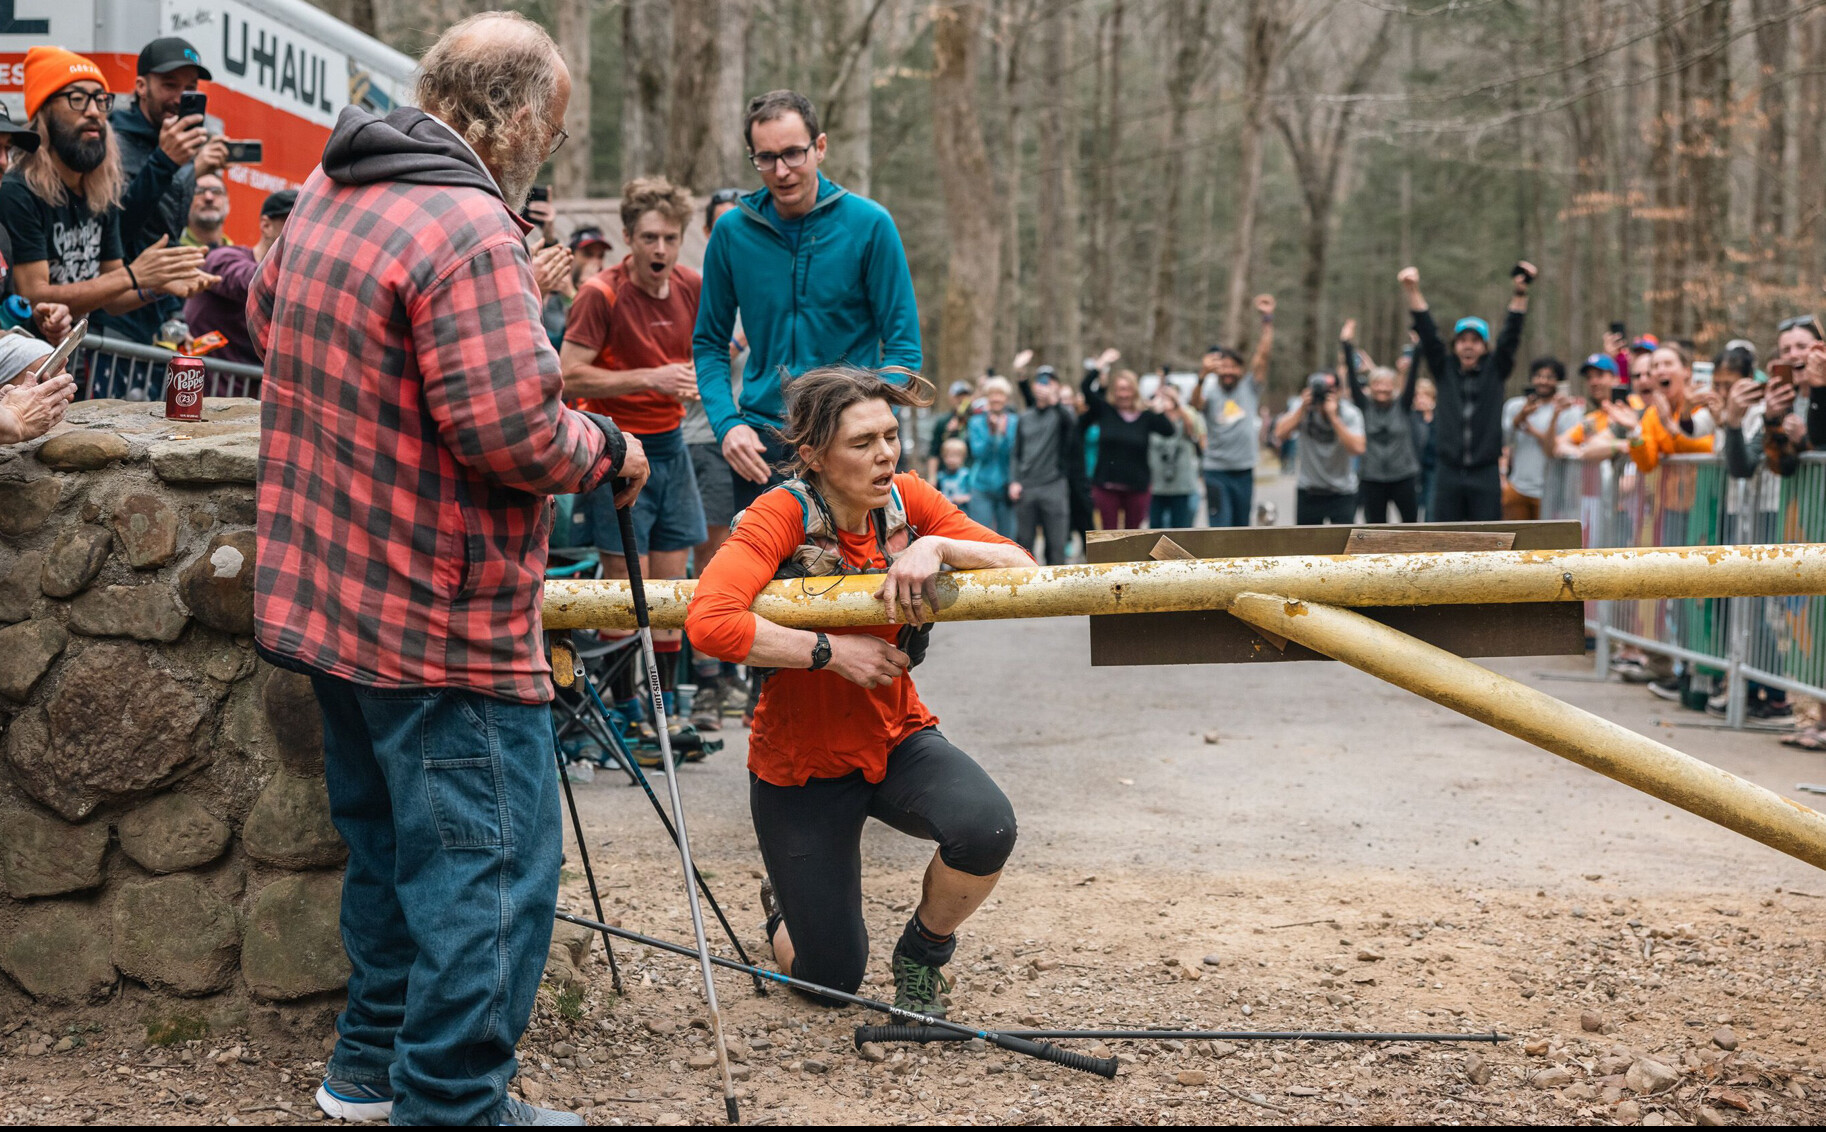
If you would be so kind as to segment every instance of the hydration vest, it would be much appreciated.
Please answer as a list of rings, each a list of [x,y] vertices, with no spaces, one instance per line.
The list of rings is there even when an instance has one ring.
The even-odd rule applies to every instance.
[[[774,575],[775,581],[814,577],[854,575],[872,572],[872,567],[852,567],[842,556],[839,527],[818,490],[803,479],[795,476],[779,485],[800,503],[804,528],[804,541],[781,562]],[[870,518],[879,554],[890,566],[919,535],[908,517],[898,488],[891,484],[888,505],[871,511]],[[924,660],[932,624],[917,625],[903,625],[897,637],[897,646],[910,657],[909,669]],[[743,515],[738,513],[731,522],[732,531],[739,525]],[[762,669],[763,679],[774,670]]]

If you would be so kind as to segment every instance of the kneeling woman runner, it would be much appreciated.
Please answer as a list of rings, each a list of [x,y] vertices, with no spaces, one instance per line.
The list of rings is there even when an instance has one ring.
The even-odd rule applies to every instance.
[[[1007,798],[980,765],[945,739],[914,687],[903,643],[922,651],[914,636],[933,607],[940,567],[991,568],[1033,564],[1025,550],[969,518],[919,477],[895,473],[902,447],[894,408],[929,404],[929,386],[917,376],[900,386],[865,368],[829,367],[807,372],[788,385],[786,435],[795,478],[765,493],[740,517],[733,534],[703,571],[689,607],[687,629],[695,648],[722,659],[775,670],[765,682],[750,738],[751,813],[774,896],[767,929],[781,968],[796,977],[854,993],[864,979],[869,943],[862,907],[860,839],[867,817],[939,845],[924,877],[922,899],[895,946],[891,962],[900,1007],[942,1014],[940,994],[950,987],[939,970],[955,953],[955,932],[991,892],[1016,839],[1015,819]],[[892,625],[816,632],[779,627],[748,610],[760,590],[772,580],[884,571],[887,577],[878,591]]]

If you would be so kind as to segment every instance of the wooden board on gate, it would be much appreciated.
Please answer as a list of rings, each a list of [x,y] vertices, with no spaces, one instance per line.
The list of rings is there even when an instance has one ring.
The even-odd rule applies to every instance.
[[[1534,522],[1180,529],[1138,532],[1097,532],[1086,545],[1089,562],[1100,563],[1149,560],[1163,535],[1197,558],[1340,554],[1348,552],[1496,549],[1511,535],[1514,550],[1576,549],[1582,544],[1579,522],[1553,520]],[[1282,647],[1224,611],[1175,612],[1090,617],[1092,666],[1109,666],[1311,660],[1329,659],[1291,642]],[[1359,613],[1461,656],[1478,658],[1582,654],[1584,650],[1583,605],[1576,602],[1359,609]]]

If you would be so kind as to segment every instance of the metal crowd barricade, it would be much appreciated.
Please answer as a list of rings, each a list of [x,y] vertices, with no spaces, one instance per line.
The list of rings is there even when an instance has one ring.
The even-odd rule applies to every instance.
[[[173,351],[98,334],[87,334],[81,345],[79,362],[71,367],[83,399],[162,400],[167,363],[174,355]],[[205,395],[215,397],[258,397],[262,372],[259,366],[213,359],[207,355],[203,357],[206,373]]]
[[[1826,542],[1826,453],[1806,453],[1796,474],[1781,478],[1764,466],[1749,480],[1733,479],[1720,456],[1687,455],[1664,458],[1654,471],[1643,473],[1625,458],[1609,461],[1550,460],[1541,517],[1580,520],[1586,547],[1662,547],[1781,542]],[[1726,721],[1733,728],[1743,727],[1749,682],[1826,700],[1826,597],[1675,599],[1586,603],[1586,624],[1594,639],[1598,675],[1606,676],[1614,648],[1622,643],[1724,674],[1729,686]]]

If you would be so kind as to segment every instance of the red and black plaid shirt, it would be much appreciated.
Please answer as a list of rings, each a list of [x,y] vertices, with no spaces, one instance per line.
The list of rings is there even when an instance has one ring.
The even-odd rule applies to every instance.
[[[498,197],[476,188],[386,182],[355,186],[332,181],[319,167],[301,190],[282,237],[265,259],[248,296],[249,331],[265,357],[258,492],[256,638],[266,650],[363,685],[460,687],[527,704],[551,700],[550,668],[541,645],[541,606],[551,511],[546,495],[590,490],[616,469],[625,448],[618,433],[562,406],[560,365],[544,331],[522,223]]]

